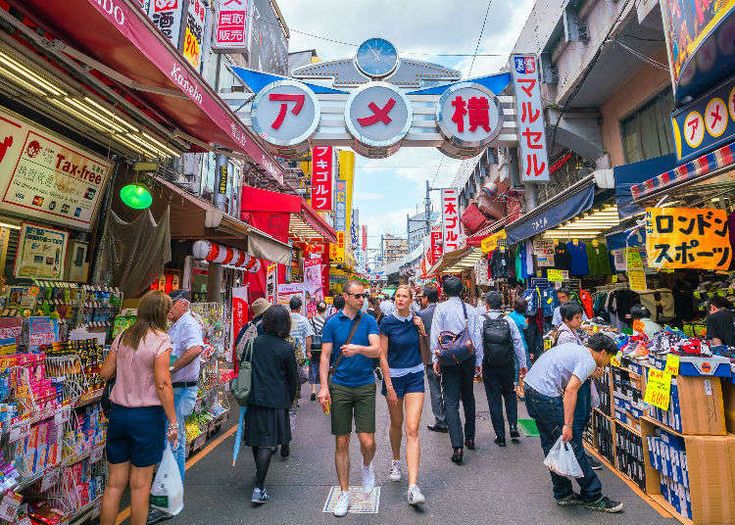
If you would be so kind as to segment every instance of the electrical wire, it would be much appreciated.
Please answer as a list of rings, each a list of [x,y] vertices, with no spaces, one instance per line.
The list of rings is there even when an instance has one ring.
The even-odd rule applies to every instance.
[[[479,50],[486,25],[490,9],[494,0],[489,0],[483,20],[480,32],[472,59],[469,70],[468,77],[471,77],[475,61]]]

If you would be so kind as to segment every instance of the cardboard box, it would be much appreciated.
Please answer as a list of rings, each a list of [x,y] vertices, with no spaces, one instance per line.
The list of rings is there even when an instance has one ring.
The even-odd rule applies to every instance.
[[[689,436],[685,438],[687,456],[686,460],[690,479],[690,492],[692,511],[692,518],[696,524],[731,524],[735,514],[735,434],[720,437],[716,436]]]
[[[687,377],[679,376],[677,380],[678,400],[681,412],[682,434],[689,435],[719,435],[724,436],[727,432],[725,418],[722,380],[715,377]]]
[[[730,381],[722,381],[724,400],[724,405],[726,424],[727,431],[732,433],[735,432],[735,385]]]

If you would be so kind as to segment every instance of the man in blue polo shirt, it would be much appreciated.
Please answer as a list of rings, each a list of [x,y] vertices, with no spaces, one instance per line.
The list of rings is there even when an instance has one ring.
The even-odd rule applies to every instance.
[[[380,355],[379,329],[373,316],[360,313],[366,296],[363,284],[357,281],[348,281],[344,287],[345,307],[325,322],[322,334],[322,356],[320,364],[320,386],[319,400],[325,412],[331,410],[331,428],[336,440],[335,463],[341,491],[334,510],[334,516],[345,516],[349,509],[349,476],[350,466],[349,447],[353,416],[363,456],[362,475],[363,487],[366,492],[372,492],[375,481],[372,462],[375,452],[375,406],[376,392],[374,371],[375,361]],[[334,372],[330,380],[330,366]],[[354,326],[354,335],[348,341]]]

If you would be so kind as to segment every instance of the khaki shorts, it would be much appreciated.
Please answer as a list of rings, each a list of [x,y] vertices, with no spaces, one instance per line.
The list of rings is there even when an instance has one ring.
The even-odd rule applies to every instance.
[[[360,433],[375,433],[375,417],[376,387],[374,383],[358,387],[349,387],[331,383],[330,387],[331,403],[331,426],[333,435],[346,435],[351,434],[353,417],[355,422],[355,432]]]

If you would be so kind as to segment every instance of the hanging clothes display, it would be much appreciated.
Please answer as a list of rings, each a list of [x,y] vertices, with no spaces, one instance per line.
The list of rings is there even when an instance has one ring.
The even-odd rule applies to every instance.
[[[566,244],[567,250],[569,254],[571,262],[570,263],[570,276],[585,276],[589,274],[589,265],[587,255],[586,244],[580,241],[571,241]]]
[[[579,298],[588,319],[590,319],[594,317],[593,301],[590,292],[581,288],[579,295]]]
[[[607,275],[611,274],[610,259],[607,249],[607,245],[603,243],[598,243],[596,240],[591,243],[587,244],[586,250],[587,254],[589,270],[589,275]]]
[[[559,243],[555,245],[554,254],[554,268],[561,270],[570,270],[571,262],[571,258],[569,252],[567,248],[567,244],[559,242]]]
[[[490,269],[493,279],[506,278],[514,278],[514,262],[508,250],[504,248],[497,248],[493,253],[490,262]]]

